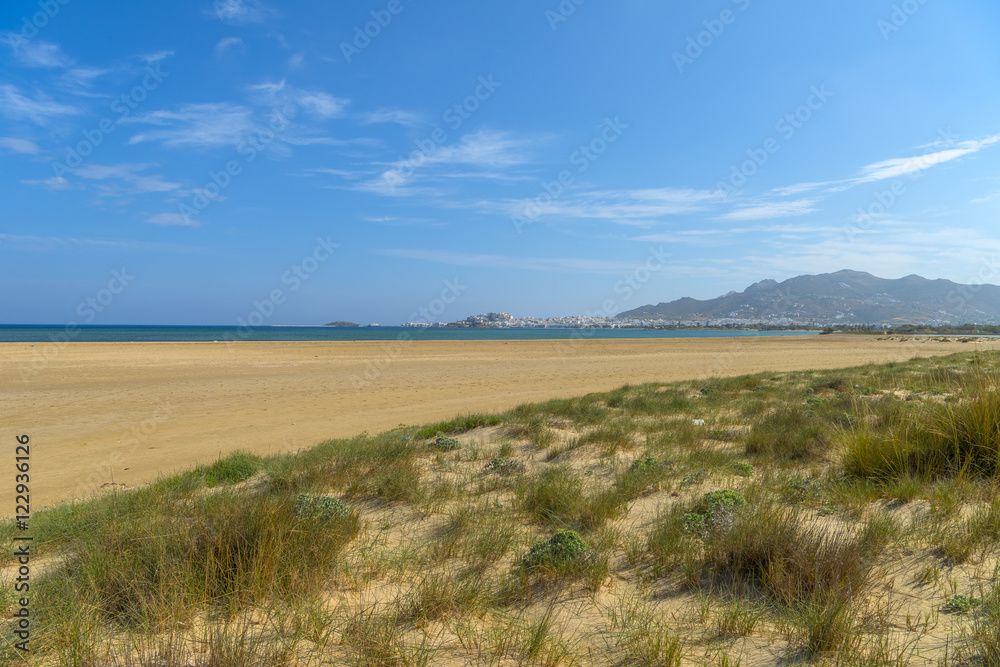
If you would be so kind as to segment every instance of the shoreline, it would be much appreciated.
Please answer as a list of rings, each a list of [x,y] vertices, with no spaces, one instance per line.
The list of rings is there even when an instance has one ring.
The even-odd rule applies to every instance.
[[[842,334],[818,336],[776,336],[692,338],[412,341],[242,342],[238,345],[206,342],[68,343],[6,343],[0,361],[0,413],[7,440],[25,432],[32,437],[32,498],[35,508],[91,494],[110,481],[131,487],[208,462],[237,449],[270,455],[309,448],[324,440],[447,419],[469,412],[498,412],[521,404],[608,390],[624,385],[783,371],[839,368],[981,349],[1000,349],[1000,340],[978,340],[972,343],[912,338],[906,341]],[[13,497],[0,513],[9,517]]]

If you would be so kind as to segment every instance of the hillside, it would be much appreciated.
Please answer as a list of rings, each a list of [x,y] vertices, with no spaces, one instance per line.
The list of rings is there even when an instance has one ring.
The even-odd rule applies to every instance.
[[[618,314],[619,319],[659,319],[679,321],[694,320],[744,320],[756,322],[787,321],[798,323],[836,324],[857,323],[888,324],[929,324],[1000,323],[1000,287],[993,285],[964,285],[943,279],[931,280],[915,275],[893,280],[880,278],[864,272],[842,270],[835,273],[797,276],[780,283],[774,280],[762,280],[739,292],[732,292],[714,299],[700,300],[686,297],[671,302],[645,306]]]

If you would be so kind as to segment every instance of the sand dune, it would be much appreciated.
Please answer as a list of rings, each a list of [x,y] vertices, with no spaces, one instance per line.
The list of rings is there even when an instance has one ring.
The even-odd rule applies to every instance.
[[[784,370],[842,367],[999,346],[1000,342],[948,343],[923,339],[883,340],[865,336],[831,336],[631,340],[507,341],[163,343],[0,344],[0,416],[11,453],[16,433],[31,435],[32,501],[35,508],[61,500],[84,496],[111,482],[133,486],[242,448],[263,454],[294,451],[326,439],[449,418],[464,412],[502,410],[521,403],[607,390],[625,384]],[[13,495],[0,511],[4,517],[13,514]]]

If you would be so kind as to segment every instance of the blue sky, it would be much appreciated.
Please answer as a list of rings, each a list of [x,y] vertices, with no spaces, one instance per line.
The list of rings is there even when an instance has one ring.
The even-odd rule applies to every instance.
[[[684,296],[710,298],[758,280],[851,268],[894,279],[912,273],[967,283],[998,282],[996,218],[1000,203],[1000,5],[984,0],[845,0],[835,3],[747,0],[714,0],[696,3],[578,0],[488,3],[400,0],[348,3],[222,0],[83,3],[79,0],[5,1],[0,16],[0,158],[4,203],[0,226],[0,321],[8,323],[233,324],[255,312],[267,324],[320,323],[336,319],[397,325],[421,311],[446,322],[497,309],[520,315],[607,314]]]

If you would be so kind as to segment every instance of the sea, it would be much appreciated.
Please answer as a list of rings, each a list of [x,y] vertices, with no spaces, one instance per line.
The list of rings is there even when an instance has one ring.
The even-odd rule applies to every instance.
[[[473,340],[543,340],[600,339],[702,338],[817,335],[816,331],[687,330],[544,328],[470,328],[374,326],[356,327],[296,326],[261,326],[255,327],[213,326],[35,325],[0,325],[0,342],[157,342],[236,341],[306,341]]]

